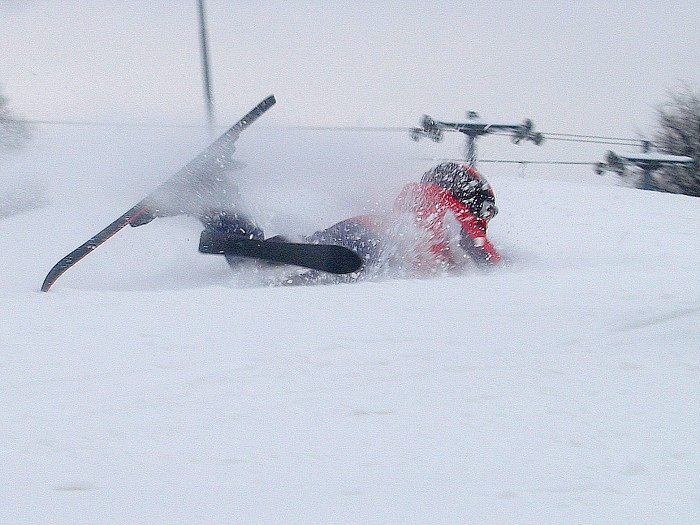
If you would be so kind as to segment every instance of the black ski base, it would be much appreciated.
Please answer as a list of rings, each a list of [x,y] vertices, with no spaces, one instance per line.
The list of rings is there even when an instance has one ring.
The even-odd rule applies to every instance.
[[[334,245],[300,243],[272,240],[256,240],[205,230],[200,237],[199,252],[207,254],[218,254],[248,257],[278,263],[294,265],[335,274],[349,274],[357,271],[363,266],[363,259],[355,252],[342,246]]]

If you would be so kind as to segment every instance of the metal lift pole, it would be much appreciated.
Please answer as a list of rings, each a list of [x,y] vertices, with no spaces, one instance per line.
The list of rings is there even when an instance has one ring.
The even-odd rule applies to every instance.
[[[206,23],[204,5],[204,0],[198,0],[199,21],[201,49],[202,63],[202,69],[204,84],[204,92],[208,123],[210,128],[213,128],[215,123],[213,101],[211,85],[208,47]]]

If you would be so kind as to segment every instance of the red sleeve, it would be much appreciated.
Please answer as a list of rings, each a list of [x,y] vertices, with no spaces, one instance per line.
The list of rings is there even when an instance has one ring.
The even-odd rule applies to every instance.
[[[495,264],[501,261],[501,255],[486,236],[487,222],[474,216],[466,205],[455,199],[453,195],[446,190],[431,185],[425,188],[424,194],[428,195],[437,191],[439,194],[432,196],[439,199],[440,205],[452,211],[462,227],[463,230],[471,240],[474,247],[483,253],[485,262],[491,264]]]
[[[475,217],[466,206],[449,195],[450,201],[447,206],[454,212],[455,216],[460,223],[464,232],[469,236],[473,243],[474,247],[485,253],[485,261],[491,264],[495,264],[501,261],[501,256],[500,254],[486,236],[486,221]]]

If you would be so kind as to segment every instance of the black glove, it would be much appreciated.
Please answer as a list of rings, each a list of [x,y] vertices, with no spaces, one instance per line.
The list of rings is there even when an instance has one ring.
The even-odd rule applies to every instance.
[[[491,256],[489,253],[477,246],[478,240],[475,244],[475,239],[468,235],[467,231],[462,230],[459,245],[475,263],[482,265],[487,265]]]

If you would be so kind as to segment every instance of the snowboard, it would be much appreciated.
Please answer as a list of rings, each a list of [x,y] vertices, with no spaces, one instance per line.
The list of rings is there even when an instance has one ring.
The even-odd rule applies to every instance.
[[[259,240],[206,230],[201,233],[199,248],[200,253],[232,255],[253,258],[271,262],[294,265],[335,274],[349,274],[357,271],[363,266],[363,260],[357,253],[343,246],[326,244],[296,243],[272,239],[268,240]]]
[[[48,291],[60,276],[106,241],[128,225],[135,227],[148,223],[157,217],[164,217],[185,214],[200,217],[207,209],[226,208],[231,198],[227,193],[228,186],[222,178],[222,171],[234,168],[235,162],[230,158],[235,149],[234,144],[242,131],[244,130],[276,103],[275,95],[269,95],[189,163],[134,206],[84,243],[64,257],[53,266],[45,278],[41,288],[43,292]]]

